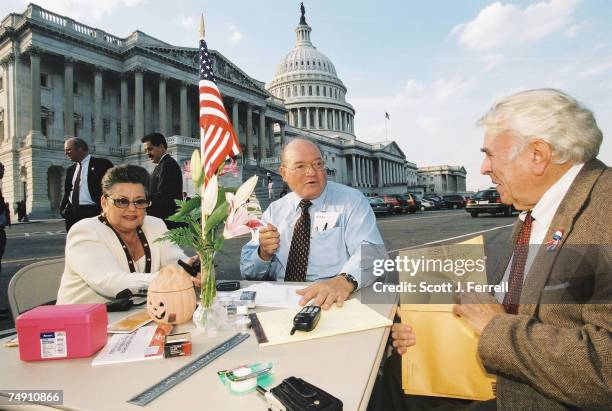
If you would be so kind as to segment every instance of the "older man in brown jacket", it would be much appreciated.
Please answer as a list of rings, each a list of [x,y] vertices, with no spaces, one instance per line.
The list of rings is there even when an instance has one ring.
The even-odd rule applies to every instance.
[[[489,403],[469,404],[470,409],[525,410],[612,409],[612,228],[610,212],[612,197],[612,171],[596,158],[603,137],[591,112],[565,93],[550,88],[517,93],[498,102],[479,122],[485,127],[484,161],[480,172],[490,176],[504,202],[522,211],[514,228],[511,248],[495,272],[491,284],[508,283],[508,291],[479,303],[455,305],[455,311],[480,337],[478,351],[486,369],[497,376],[497,399]],[[392,332],[394,345],[400,354],[415,343],[415,336],[407,325],[395,324]],[[410,398],[406,397],[387,408],[410,408]]]

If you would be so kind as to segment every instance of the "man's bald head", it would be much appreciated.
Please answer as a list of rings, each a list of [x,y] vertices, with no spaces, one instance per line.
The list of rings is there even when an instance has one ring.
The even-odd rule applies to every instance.
[[[291,161],[293,157],[301,152],[305,149],[310,150],[314,149],[318,151],[319,157],[323,157],[321,151],[317,144],[309,140],[301,138],[296,138],[281,148],[280,157],[281,164],[285,164],[287,161]]]

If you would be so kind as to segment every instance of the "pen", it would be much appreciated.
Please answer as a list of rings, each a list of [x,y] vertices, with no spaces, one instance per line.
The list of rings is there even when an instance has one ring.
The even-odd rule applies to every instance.
[[[325,223],[323,230],[324,231],[327,229],[328,223]]]

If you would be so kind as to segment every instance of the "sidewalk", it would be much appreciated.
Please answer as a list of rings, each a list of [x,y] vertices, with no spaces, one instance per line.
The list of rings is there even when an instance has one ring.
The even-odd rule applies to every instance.
[[[11,225],[21,225],[26,224],[43,223],[53,223],[62,222],[65,220],[62,218],[52,218],[48,219],[37,219],[25,221],[20,222],[16,220],[11,222]]]

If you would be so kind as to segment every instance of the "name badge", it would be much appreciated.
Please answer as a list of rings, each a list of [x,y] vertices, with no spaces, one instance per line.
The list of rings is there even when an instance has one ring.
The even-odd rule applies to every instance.
[[[332,228],[336,226],[337,221],[340,214],[339,212],[316,212],[314,216],[314,231],[322,232]]]

